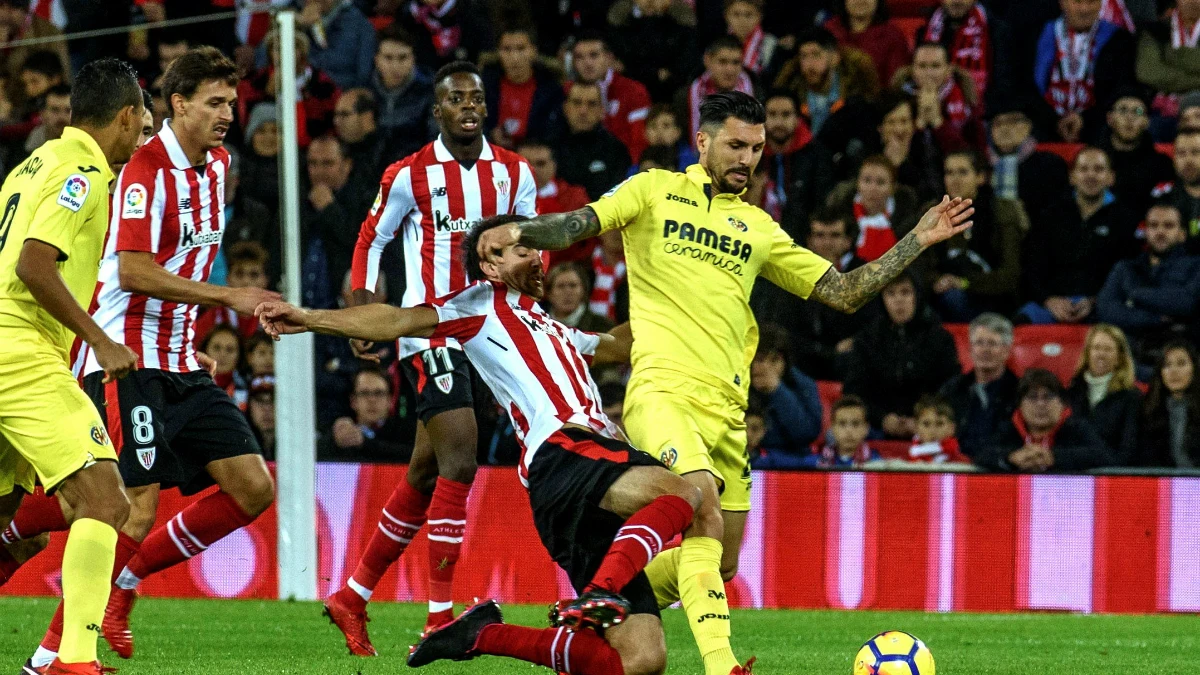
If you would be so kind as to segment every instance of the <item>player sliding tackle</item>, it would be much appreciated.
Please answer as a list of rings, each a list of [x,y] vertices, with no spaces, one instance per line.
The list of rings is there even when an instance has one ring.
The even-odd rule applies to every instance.
[[[560,601],[551,613],[558,627],[540,629],[504,624],[494,600],[475,605],[454,621],[428,634],[411,651],[408,664],[416,667],[441,659],[465,660],[483,654],[507,656],[575,675],[656,674],[666,670],[666,648],[656,598],[642,569],[665,543],[690,525],[700,492],[650,456],[627,444],[621,431],[603,414],[597,389],[585,362],[628,361],[632,336],[626,324],[603,336],[581,332],[551,319],[537,304],[544,294],[541,252],[522,244],[511,244],[481,257],[475,252],[480,235],[491,229],[524,220],[522,216],[500,215],[478,223],[463,240],[467,270],[474,284],[424,305],[404,309],[376,303],[342,310],[303,310],[278,302],[263,303],[257,311],[265,330],[273,336],[309,331],[378,342],[404,337],[455,338],[503,408],[508,411],[523,449],[518,474],[528,490],[537,530],[546,549],[568,575],[580,598]],[[605,628],[602,636],[590,627]]]
[[[845,275],[797,244],[763,211],[740,200],[765,147],[765,112],[758,100],[737,91],[708,96],[700,107],[699,162],[684,173],[654,170],[633,176],[594,203],[573,212],[544,216],[488,231],[480,242],[481,251],[501,251],[518,242],[537,249],[563,249],[575,242],[613,229],[622,229],[629,282],[631,326],[637,335],[623,421],[634,445],[656,456],[702,492],[702,504],[681,546],[657,558],[646,570],[662,606],[681,599],[709,675],[736,675],[744,672],[731,650],[728,606],[722,581],[734,578],[750,497],[750,475],[744,419],[749,383],[749,366],[757,341],[757,328],[747,300],[759,274],[786,290],[850,313],[861,307],[926,249],[969,228],[970,201],[945,199],[926,213],[912,231],[880,258]]]

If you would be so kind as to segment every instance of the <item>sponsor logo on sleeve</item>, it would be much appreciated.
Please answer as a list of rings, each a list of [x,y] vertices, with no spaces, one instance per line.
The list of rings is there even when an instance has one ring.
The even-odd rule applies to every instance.
[[[602,197],[610,197],[613,195],[622,187],[632,179],[632,176],[622,181],[603,194]]]
[[[81,174],[71,174],[66,180],[56,202],[74,212],[78,212],[82,207],[90,190],[90,183],[88,179]]]
[[[125,191],[122,200],[122,212],[121,214],[123,218],[141,218],[146,216],[146,205],[148,200],[146,188],[142,185],[138,183],[133,183]]]
[[[382,187],[380,187],[376,197],[369,213],[373,216],[377,215],[380,208],[382,204]]]

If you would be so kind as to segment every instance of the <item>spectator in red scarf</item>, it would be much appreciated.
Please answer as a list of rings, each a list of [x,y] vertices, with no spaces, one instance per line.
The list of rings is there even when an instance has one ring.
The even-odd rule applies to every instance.
[[[604,112],[604,127],[626,146],[632,158],[638,159],[643,149],[654,141],[646,141],[646,125],[651,103],[650,96],[645,85],[614,70],[613,65],[614,57],[606,40],[600,32],[588,31],[580,34],[571,49],[572,67],[575,73],[576,82],[596,84],[600,87]],[[566,87],[568,91],[572,83],[568,83]]]
[[[983,107],[970,74],[949,62],[946,46],[939,43],[924,43],[917,47],[911,68],[903,68],[897,72],[892,86],[915,98],[917,113],[915,123],[917,130],[930,132],[943,153],[969,148],[982,150],[987,142],[982,119]]]
[[[223,389],[243,408],[245,400],[244,384],[236,370],[242,355],[241,339],[236,329],[224,323],[212,328],[200,344],[200,351],[212,358],[215,363],[215,371],[212,375],[214,382]],[[240,396],[237,391],[243,390]]]
[[[676,108],[687,111],[688,117],[687,137],[693,144],[699,130],[699,106],[706,96],[718,93],[736,90],[754,96],[754,85],[742,65],[742,45],[735,37],[727,35],[716,39],[705,49],[703,57],[704,72],[686,87],[678,92],[675,98]]]
[[[480,53],[491,48],[492,41],[490,4],[479,0],[411,0],[399,3],[395,16],[395,25],[414,37],[414,50],[417,64],[432,73],[442,66],[456,60],[476,61]]]
[[[802,466],[814,468],[859,468],[871,462],[879,461],[882,457],[865,442],[871,430],[867,420],[867,407],[863,399],[854,395],[847,395],[838,399],[832,407],[830,433],[833,443],[814,444],[811,454],[802,460]]]
[[[626,267],[622,237],[619,230],[613,230],[599,235],[600,245],[594,249],[591,259],[591,267],[594,281],[589,303],[590,311],[617,323],[628,320],[628,291],[626,279]]]
[[[857,226],[856,255],[869,262],[879,257],[914,227],[919,217],[916,193],[907,186],[898,184],[896,168],[885,156],[875,155],[865,159],[859,169],[856,179],[842,182],[828,195],[827,204],[845,213]]]
[[[1169,10],[1162,21],[1146,26],[1137,38],[1136,73],[1138,81],[1158,92],[1152,103],[1153,117],[1164,141],[1169,137],[1170,124],[1180,113],[1180,100],[1183,95],[1197,88],[1196,72],[1200,69],[1200,0],[1177,0],[1175,7]]]
[[[885,85],[891,81],[897,71],[910,63],[912,57],[907,39],[900,30],[888,22],[887,4],[882,0],[842,0],[835,16],[827,21],[823,26],[833,34],[841,45],[857,48],[868,54],[874,63],[880,84]]]
[[[723,14],[730,35],[736,38],[743,44],[743,66],[749,74],[765,79],[773,75],[773,61],[780,42],[775,35],[765,32],[762,25],[764,0],[725,0]]]
[[[766,120],[765,125],[767,143],[760,164],[766,171],[765,210],[795,238],[803,240],[802,234],[809,216],[822,202],[832,188],[833,160],[828,150],[819,142],[813,140],[810,130],[800,117],[798,100],[792,92],[785,90],[775,90],[765,97]]]
[[[937,43],[946,47],[952,64],[971,76],[981,102],[1012,96],[1012,43],[1008,25],[990,12],[978,0],[942,0],[941,6],[936,9],[928,21],[917,33],[919,42]]]
[[[1003,424],[976,458],[976,462],[984,468],[999,471],[1038,473],[1050,471],[1080,471],[1117,465],[1116,457],[1085,417],[1074,415],[1065,402],[1063,385],[1053,373],[1040,367],[1025,371],[1018,387],[1018,407],[1009,421]]]
[[[536,206],[539,214],[563,213],[582,208],[589,200],[586,191],[581,187],[570,183],[557,176],[557,165],[552,148],[545,142],[529,139],[518,146],[518,152],[529,162],[538,191]]]
[[[310,140],[324,134],[333,128],[333,115],[339,93],[337,85],[324,73],[310,64],[308,58],[310,39],[302,33],[296,33],[295,40],[297,79],[301,100],[297,103],[298,121],[298,141],[301,147],[307,147]],[[239,117],[247,120],[247,114],[258,102],[275,101],[278,84],[278,78],[275,71],[279,56],[277,31],[267,37],[266,46],[270,59],[270,65],[242,80],[238,86]]]
[[[970,464],[970,459],[959,450],[954,410],[950,402],[938,395],[927,395],[918,401],[914,409],[916,421],[916,433],[913,438],[908,457],[909,461],[939,464],[944,463],[957,463]]]
[[[275,378],[271,376],[264,376],[253,379],[249,387],[247,405],[245,413],[253,432],[263,451],[264,460],[271,461],[275,459],[275,444],[276,438],[275,415]]]
[[[1104,127],[1104,116],[1110,108],[1115,92],[1134,83],[1134,41],[1129,32],[1100,18],[1102,0],[1060,0],[1063,16],[1045,25],[1037,45],[1033,76],[1039,108],[1035,121],[1037,137],[1042,141],[1091,142],[1097,140]]]
[[[498,42],[498,62],[485,63],[482,72],[488,114],[485,124],[490,139],[499,145],[511,149],[530,136],[544,136],[559,124],[564,96],[559,75],[551,70],[539,57],[536,47],[536,37],[531,27],[510,27],[501,31]]]
[[[226,285],[232,288],[256,288],[265,289],[269,287],[269,280],[267,271],[269,254],[261,244],[255,241],[243,241],[232,244],[227,251],[221,252],[228,266]],[[210,307],[203,310],[196,320],[194,328],[196,336],[206,336],[216,326],[227,326],[234,330],[241,340],[246,340],[258,330],[258,322],[255,317],[240,315],[226,307]]]
[[[898,183],[912,188],[923,201],[936,199],[944,193],[942,153],[932,132],[928,129],[918,129],[916,125],[917,113],[916,103],[912,97],[900,92],[888,92],[883,95],[877,107],[881,118],[878,128],[880,153],[888,158],[897,169]]]

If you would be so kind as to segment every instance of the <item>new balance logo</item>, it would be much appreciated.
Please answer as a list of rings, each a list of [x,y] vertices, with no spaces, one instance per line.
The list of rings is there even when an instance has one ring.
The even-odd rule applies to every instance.
[[[192,200],[188,197],[181,197],[179,200],[179,210],[186,211],[192,209]]]
[[[447,194],[447,190],[445,186],[441,187],[436,187],[431,189],[431,197],[445,197]]]

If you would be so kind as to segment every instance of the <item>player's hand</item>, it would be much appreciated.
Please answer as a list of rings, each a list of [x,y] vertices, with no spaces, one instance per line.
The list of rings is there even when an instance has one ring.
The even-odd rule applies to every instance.
[[[343,417],[336,420],[332,428],[332,433],[335,445],[340,448],[354,448],[362,446],[365,440],[362,430],[353,420],[348,417]]]
[[[969,219],[974,212],[971,199],[953,198],[945,195],[940,203],[932,207],[923,215],[913,231],[922,247],[926,248],[950,238],[967,230],[973,223]]]
[[[932,289],[935,294],[941,294],[954,289],[961,289],[963,285],[963,279],[957,276],[948,274],[944,274],[934,283]]]
[[[1082,322],[1091,314],[1095,304],[1095,299],[1086,297],[1078,300],[1073,303],[1074,319],[1077,322]]]
[[[354,339],[349,339],[350,345],[352,351],[357,358],[361,360],[376,363],[380,363],[380,355],[372,351],[374,347],[374,343],[369,341]]]
[[[481,235],[477,247],[477,252],[482,259],[488,259],[488,251],[500,251],[509,246],[516,244],[520,238],[520,226],[515,222],[508,225],[496,227],[488,230]]]
[[[227,289],[226,305],[238,313],[247,316],[254,316],[256,309],[261,303],[278,302],[282,301],[282,297],[279,293],[263,289],[251,287],[231,288]]]
[[[196,352],[197,360],[202,369],[207,372],[211,376],[215,377],[217,368],[217,362],[211,357],[203,352]]]
[[[137,356],[135,352],[125,345],[110,340],[93,346],[97,361],[105,373],[102,383],[107,383],[121,379],[137,368]]]
[[[284,302],[278,301],[272,301],[263,303],[256,307],[253,313],[259,320],[265,332],[275,340],[279,340],[281,335],[302,333],[307,330],[307,311]]]

